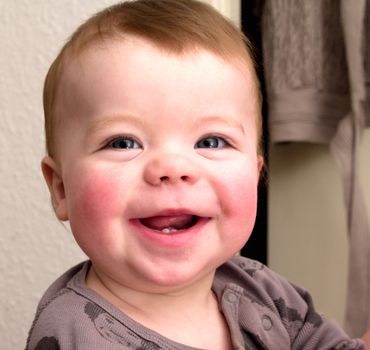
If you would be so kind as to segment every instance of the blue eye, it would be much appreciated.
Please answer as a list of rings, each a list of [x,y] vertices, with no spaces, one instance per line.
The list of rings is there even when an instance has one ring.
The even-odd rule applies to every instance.
[[[223,138],[215,136],[211,136],[202,139],[196,143],[195,148],[223,148],[227,146],[229,144]]]
[[[108,143],[107,147],[115,149],[121,149],[125,150],[130,149],[136,149],[141,148],[141,146],[138,142],[133,139],[129,137],[125,137],[121,136],[123,137],[118,137],[112,140]]]

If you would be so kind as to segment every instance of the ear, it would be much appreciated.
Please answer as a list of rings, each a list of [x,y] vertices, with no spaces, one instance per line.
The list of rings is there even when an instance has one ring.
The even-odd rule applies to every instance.
[[[259,155],[257,157],[257,169],[259,174],[260,174],[264,166],[264,160],[263,156]]]
[[[67,210],[65,193],[63,181],[60,170],[58,166],[54,160],[49,156],[47,156],[42,160],[41,165],[42,171],[50,193],[53,207],[56,215],[58,219],[64,221],[68,220],[68,214]]]

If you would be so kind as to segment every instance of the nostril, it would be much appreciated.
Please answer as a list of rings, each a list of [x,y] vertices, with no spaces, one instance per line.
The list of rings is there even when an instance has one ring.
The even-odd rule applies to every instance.
[[[170,177],[168,176],[161,176],[160,178],[160,182],[166,182],[170,180]],[[184,181],[188,181],[189,179],[190,178],[186,175],[182,176],[180,176],[180,180]]]
[[[154,186],[180,183],[185,184],[192,184],[198,181],[200,176],[199,170],[195,163],[190,159],[180,154],[169,154],[163,155],[158,152],[158,155],[148,161],[143,170],[143,177],[146,182]]]

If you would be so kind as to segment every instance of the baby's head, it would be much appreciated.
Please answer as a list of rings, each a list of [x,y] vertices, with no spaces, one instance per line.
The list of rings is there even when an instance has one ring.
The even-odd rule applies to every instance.
[[[142,0],[116,5],[94,16],[77,30],[53,64],[46,79],[44,98],[48,155],[42,162],[44,175],[48,184],[57,218],[69,221],[74,237],[89,258],[100,279],[144,291],[157,291],[183,287],[212,275],[215,269],[239,250],[249,238],[255,219],[259,170],[262,162],[257,147],[261,129],[259,89],[248,44],[241,32],[209,6],[192,0]]]
[[[204,49],[228,61],[245,64],[253,78],[256,102],[260,111],[261,101],[259,83],[254,68],[253,55],[250,42],[236,26],[225,18],[209,5],[198,1],[188,0],[143,0],[141,1],[126,1],[103,10],[81,25],[71,37],[61,51],[50,68],[44,85],[44,102],[46,145],[48,155],[54,156],[57,148],[55,137],[59,123],[69,116],[58,113],[59,98],[62,93],[61,80],[65,67],[85,50],[95,45],[104,45],[107,41],[114,40],[120,41],[130,36],[137,36],[150,42],[161,49],[180,56],[195,50]],[[256,128],[258,136],[258,152],[261,152],[262,120],[259,113],[256,117]]]

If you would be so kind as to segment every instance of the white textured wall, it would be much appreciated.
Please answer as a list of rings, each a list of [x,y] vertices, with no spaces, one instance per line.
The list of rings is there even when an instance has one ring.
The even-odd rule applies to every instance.
[[[114,0],[0,0],[0,175],[0,322],[1,350],[11,350],[24,348],[26,338],[38,300],[49,284],[66,269],[85,258],[76,246],[68,230],[56,220],[52,212],[46,187],[43,182],[39,164],[44,153],[43,116],[41,100],[43,80],[49,66],[65,40],[81,21],[102,8],[117,2]],[[238,0],[208,0],[233,18],[237,18]]]

